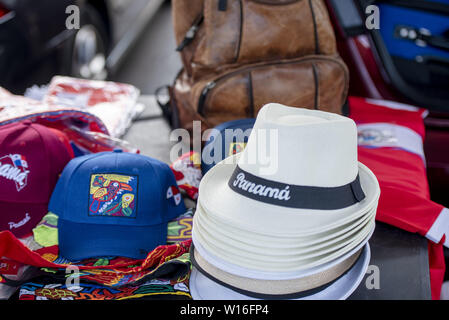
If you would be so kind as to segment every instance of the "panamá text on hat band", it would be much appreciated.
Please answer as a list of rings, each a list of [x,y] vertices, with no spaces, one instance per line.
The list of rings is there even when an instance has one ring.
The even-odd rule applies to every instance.
[[[228,183],[229,187],[235,192],[254,200],[283,207],[303,209],[326,210],[336,210],[345,208],[353,205],[361,201],[366,197],[361,187],[359,174],[354,181],[346,185],[335,187],[318,187],[291,185],[265,179],[256,176],[243,170],[238,165]]]

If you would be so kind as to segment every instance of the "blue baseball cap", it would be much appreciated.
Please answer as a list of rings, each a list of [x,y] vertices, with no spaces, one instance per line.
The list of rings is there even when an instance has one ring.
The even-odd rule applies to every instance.
[[[256,119],[252,118],[245,119],[242,119],[225,122],[215,127],[211,132],[207,138],[203,149],[202,164],[201,166],[203,175],[219,162],[232,155],[241,152],[246,145],[251,131],[254,125]],[[214,151],[219,151],[221,156],[217,158]],[[227,135],[226,130],[230,130]],[[205,161],[206,158],[211,161]]]
[[[70,161],[64,169],[50,199],[49,210],[59,216],[58,225],[59,251],[62,257],[74,261],[103,256],[120,256],[143,260],[151,250],[166,243],[168,222],[186,211],[184,204],[173,173],[168,165],[160,161],[141,155],[117,151],[105,152],[81,156]]]

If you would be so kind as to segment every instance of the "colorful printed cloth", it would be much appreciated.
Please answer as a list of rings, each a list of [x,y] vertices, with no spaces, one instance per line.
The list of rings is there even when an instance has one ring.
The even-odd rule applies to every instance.
[[[48,247],[58,245],[58,232],[57,228],[58,216],[50,212],[44,216],[40,223],[33,229],[33,233],[34,239],[36,243],[43,247]]]
[[[160,297],[164,295],[176,298],[181,295],[185,300],[191,297],[186,286],[191,266],[188,252],[190,247],[193,213],[191,209],[169,223],[167,241],[169,245],[161,246],[150,252],[145,260],[137,260],[120,257],[107,257],[77,261],[70,261],[58,255],[58,246],[57,229],[58,217],[50,212],[46,215],[33,231],[34,239],[37,245],[34,251],[30,250],[25,244],[17,239],[10,232],[0,232],[0,256],[7,258],[2,260],[2,269],[4,276],[0,276],[0,284],[18,287],[22,286],[20,292],[27,292],[19,299],[45,299],[51,296],[62,298],[75,298],[75,296],[67,297],[62,296],[66,280],[71,274],[67,274],[66,266],[76,266],[80,268],[77,277],[83,290],[75,290],[76,299],[120,299],[141,297],[150,298]],[[19,279],[7,275],[9,269],[30,266],[39,267],[43,276],[39,282],[33,281],[25,284]],[[34,291],[29,289],[36,287]]]
[[[186,213],[169,222],[168,226],[167,235],[167,243],[170,244],[181,242],[191,239],[192,235],[193,219],[193,210],[189,209]]]
[[[5,275],[8,279],[8,280],[21,283],[26,280],[31,279],[36,276],[37,269],[32,267],[29,265],[25,265],[8,259],[0,258],[0,300],[4,300],[9,298],[17,289],[17,285],[13,286],[4,284],[1,275]],[[30,235],[23,237],[18,240],[25,245],[29,249],[39,253],[40,255],[44,255],[46,256],[50,255],[57,256],[57,247],[52,247],[44,248],[40,245],[34,241],[34,238],[31,233]],[[54,254],[56,251],[56,255]]]
[[[201,166],[201,159],[199,154],[195,152],[190,152],[183,155],[174,162],[170,166],[175,176],[179,188],[185,192],[187,196],[194,200],[198,199],[198,190],[200,182],[202,177]]]
[[[159,264],[149,261],[148,268],[144,267],[137,271],[133,271],[133,267],[130,267],[130,272],[124,272],[120,270],[113,269],[114,265],[123,261],[122,258],[108,257],[83,261],[83,266],[108,267],[112,269],[85,269],[81,270],[71,269],[62,269],[44,268],[47,278],[51,278],[54,283],[64,283],[69,277],[74,275],[83,283],[90,283],[113,288],[119,288],[124,286],[133,285],[135,286],[155,279],[164,279],[172,281],[175,283],[186,281],[190,272],[190,265],[189,254],[188,252],[178,256],[167,257],[164,262],[163,260]]]
[[[79,262],[71,262],[61,258],[55,258],[55,254],[44,255],[37,252],[32,251],[25,246],[7,230],[0,233],[0,256],[15,262],[40,268],[46,268],[56,276],[62,269],[65,273],[66,267],[75,266],[81,270],[80,278],[110,286],[120,286],[143,280],[147,277],[152,277],[161,276],[166,271],[179,281],[183,281],[190,269],[185,267],[188,262],[182,256],[190,251],[191,239],[177,244],[160,246],[150,252],[144,260],[138,260],[122,257],[114,258],[90,259]],[[183,272],[174,272],[174,266],[178,267],[181,266]],[[178,258],[179,262],[173,261],[169,267],[163,264]],[[8,278],[3,276],[0,283],[8,283]],[[44,258],[54,258],[53,262]],[[42,248],[47,250],[54,247]]]
[[[142,263],[128,258],[112,257],[85,260],[76,264],[81,270],[61,268],[41,268],[45,275],[34,279],[21,285],[18,299],[23,300],[106,300],[139,299],[191,299],[188,287],[188,282],[191,269],[189,250],[191,240],[178,244],[167,246],[161,246],[152,251]],[[57,258],[53,263],[62,263],[67,262],[62,258]],[[4,277],[0,277],[0,281],[8,284],[9,280]],[[135,263],[125,268],[119,267],[130,263]],[[10,285],[19,285],[15,281]],[[75,278],[79,283],[72,282]]]
[[[192,300],[188,287],[188,281],[181,282],[177,282],[166,280],[151,280],[139,285],[132,285],[118,288],[114,288],[93,284],[81,283],[77,286],[68,286],[63,283],[55,283],[53,278],[38,278],[22,286],[19,292],[19,300],[127,300],[131,299],[136,300],[165,299],[176,300],[180,299],[187,300]]]

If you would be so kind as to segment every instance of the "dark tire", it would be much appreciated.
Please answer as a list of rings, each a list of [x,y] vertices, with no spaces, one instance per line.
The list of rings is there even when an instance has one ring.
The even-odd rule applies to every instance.
[[[80,78],[105,80],[107,76],[106,59],[109,45],[107,30],[105,23],[100,14],[93,6],[87,4],[81,9],[80,26],[80,30],[74,30],[73,34],[67,42],[63,50],[61,65],[61,73],[67,75]]]

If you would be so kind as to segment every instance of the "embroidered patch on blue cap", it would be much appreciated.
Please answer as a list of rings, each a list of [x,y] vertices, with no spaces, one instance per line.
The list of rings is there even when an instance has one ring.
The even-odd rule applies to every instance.
[[[134,218],[136,216],[136,212],[138,177],[134,176],[115,174],[92,174],[91,176],[89,198],[89,216],[103,216],[126,217]]]

